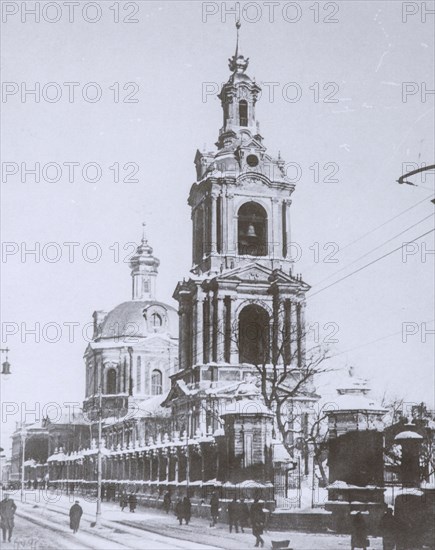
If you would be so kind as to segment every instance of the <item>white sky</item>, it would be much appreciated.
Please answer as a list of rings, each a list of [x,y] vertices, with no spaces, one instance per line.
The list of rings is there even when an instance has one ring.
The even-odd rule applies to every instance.
[[[203,2],[139,2],[138,24],[113,23],[112,2],[101,2],[102,20],[90,25],[79,16],[70,24],[65,10],[60,22],[20,23],[20,14],[11,16],[3,26],[2,50],[3,80],[33,87],[35,83],[59,82],[64,93],[58,103],[20,101],[19,94],[7,97],[3,105],[3,162],[27,163],[68,162],[99,162],[104,175],[97,184],[81,180],[36,183],[30,175],[23,184],[18,173],[2,183],[2,240],[31,248],[55,241],[62,247],[63,257],[55,264],[29,256],[23,263],[18,254],[2,259],[2,322],[28,326],[73,322],[81,324],[71,344],[65,326],[59,343],[37,342],[31,335],[22,343],[22,333],[3,338],[2,347],[9,345],[13,376],[2,384],[2,400],[23,403],[29,408],[49,402],[82,401],[84,394],[84,367],[82,357],[86,344],[80,333],[95,309],[109,309],[130,297],[129,267],[122,261],[124,244],[140,239],[141,221],[146,218],[149,240],[161,261],[158,289],[159,299],[173,303],[171,296],[178,280],[188,275],[191,264],[191,227],[187,196],[195,175],[193,161],[196,149],[214,144],[221,124],[221,110],[217,97],[202,98],[203,83],[221,83],[228,78],[227,58],[233,54],[235,39],[234,16],[222,22],[221,11],[203,23]],[[282,19],[281,3],[271,24],[265,2],[258,2],[262,16],[256,24],[246,20],[256,16],[252,10],[242,20],[241,51],[250,58],[249,74],[259,82],[277,82],[275,99],[269,102],[267,86],[256,110],[268,151],[302,167],[302,176],[293,195],[293,237],[303,252],[294,269],[316,290],[434,227],[431,217],[321,285],[317,283],[433,212],[431,201],[422,201],[433,189],[433,174],[412,180],[426,187],[399,186],[395,181],[402,173],[402,162],[433,164],[433,95],[414,94],[402,102],[402,82],[434,89],[432,15],[422,22],[421,12],[402,22],[402,2],[353,2],[339,2],[338,24],[315,23],[312,2],[300,2],[301,19],[293,24]],[[434,249],[433,233],[419,241],[419,251],[404,263],[399,251],[308,300],[308,322],[320,324],[320,338],[326,337],[325,323],[337,323],[336,366],[355,365],[380,394],[386,389],[411,401],[433,401],[433,334],[422,343],[421,331],[402,343],[402,322],[420,323],[432,321],[426,328],[433,329],[433,257],[422,263],[421,242]],[[313,243],[319,243],[322,260],[326,242],[341,248],[419,201],[423,202],[402,216],[336,254],[339,263],[314,263]],[[138,103],[114,103],[110,86],[116,83],[136,82]],[[112,164],[134,162],[139,165],[138,183],[113,182]],[[334,162],[339,166],[338,183],[314,182],[312,164]],[[336,82],[338,103],[315,103],[310,85]],[[79,97],[85,83],[97,82],[104,92],[101,101],[89,104]],[[297,82],[303,93],[300,101],[291,103],[283,99],[282,90],[288,82]],[[102,248],[101,260],[94,263],[82,259],[83,246],[94,241]],[[76,102],[69,103],[63,82],[79,82]],[[80,242],[70,264],[64,242]],[[121,261],[114,261],[113,243],[121,243]],[[2,427],[7,434],[18,415],[12,415]]]

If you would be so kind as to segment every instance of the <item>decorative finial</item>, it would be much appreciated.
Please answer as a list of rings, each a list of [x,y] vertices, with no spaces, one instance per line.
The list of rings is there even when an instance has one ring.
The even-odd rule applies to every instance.
[[[239,73],[243,73],[247,69],[249,62],[249,58],[245,59],[243,55],[239,54],[239,50],[240,36],[239,30],[241,27],[241,23],[239,18],[236,23],[237,34],[236,43],[236,47],[234,56],[229,60],[229,66],[230,70],[234,73],[238,72]]]
[[[355,370],[353,366],[349,366],[348,371],[350,377],[354,377],[355,372],[354,372]]]
[[[146,226],[146,222],[142,222],[142,244],[143,244],[147,243],[146,232],[145,230]]]

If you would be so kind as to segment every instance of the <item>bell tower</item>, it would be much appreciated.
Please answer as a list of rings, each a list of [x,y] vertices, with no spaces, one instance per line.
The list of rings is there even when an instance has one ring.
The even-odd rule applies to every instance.
[[[295,187],[286,176],[282,156],[273,157],[265,148],[256,115],[257,102],[261,89],[247,73],[250,60],[241,54],[238,23],[235,53],[229,60],[230,76],[219,93],[223,114],[223,121],[214,150],[197,152],[195,157],[196,181],[191,187],[188,200],[193,225],[192,268],[189,278],[178,284],[173,297],[179,302],[180,330],[180,372],[177,378],[183,378],[186,383],[219,385],[242,379],[255,364],[282,363],[302,366],[304,359],[304,320],[305,294],[309,287],[300,277],[292,275],[292,260],[289,253],[290,246],[291,197]]]
[[[192,210],[193,236],[192,271],[197,274],[207,273],[214,274],[255,261],[272,269],[279,268],[289,272],[292,262],[289,253],[290,238],[290,217],[291,196],[295,188],[285,175],[285,163],[279,155],[275,158],[266,152],[256,116],[256,106],[261,88],[246,73],[250,61],[240,53],[239,36],[240,23],[237,23],[236,53],[229,59],[230,77],[223,86],[219,95],[223,113],[223,125],[219,133],[215,151],[197,151],[195,158],[197,180],[191,188],[188,202]]]

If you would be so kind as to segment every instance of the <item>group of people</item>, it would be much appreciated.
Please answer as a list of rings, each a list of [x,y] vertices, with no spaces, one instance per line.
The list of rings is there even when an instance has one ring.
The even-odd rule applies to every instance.
[[[383,550],[407,550],[411,544],[414,549],[420,547],[417,541],[417,532],[412,536],[413,542],[407,540],[407,536],[404,528],[394,515],[392,508],[388,507],[380,522],[379,529],[379,533],[383,540]],[[360,549],[366,550],[371,545],[368,536],[368,528],[362,513],[358,512],[352,516],[351,531],[351,550]]]
[[[264,547],[264,541],[261,535],[263,534],[266,521],[266,514],[264,508],[264,502],[258,498],[255,498],[250,510],[244,498],[238,500],[235,496],[227,507],[229,530],[230,534],[234,529],[237,534],[240,528],[241,532],[244,533],[244,529],[248,527],[249,521],[251,524],[252,532],[256,540],[255,547]],[[220,510],[221,510],[218,494],[214,492],[210,500],[211,514],[211,527],[215,526],[218,520]]]
[[[128,496],[126,493],[122,493],[120,497],[120,503],[121,511],[123,512],[126,507],[128,506],[131,513],[134,513],[137,506],[137,497],[135,493],[131,492]]]

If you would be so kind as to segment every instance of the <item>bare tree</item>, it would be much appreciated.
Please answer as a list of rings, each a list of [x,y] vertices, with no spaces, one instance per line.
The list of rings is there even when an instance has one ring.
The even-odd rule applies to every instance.
[[[306,349],[308,333],[304,327],[292,325],[278,332],[275,326],[265,323],[254,315],[247,325],[243,327],[239,325],[232,327],[231,336],[232,341],[239,351],[240,362],[251,364],[256,375],[261,396],[265,404],[274,414],[275,426],[281,436],[282,442],[290,456],[294,455],[295,448],[302,448],[307,456],[309,447],[313,450],[315,460],[326,483],[327,477],[322,464],[322,458],[327,448],[327,432],[325,428],[326,416],[325,412],[313,413],[310,425],[302,426],[300,410],[295,404],[304,400],[314,403],[320,398],[315,392],[314,381],[320,375],[334,370],[328,365],[329,350],[324,343],[315,342],[310,348]],[[299,430],[294,428],[300,422]],[[296,432],[298,437],[293,437]],[[277,315],[283,315],[281,311]]]

